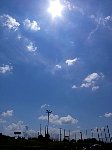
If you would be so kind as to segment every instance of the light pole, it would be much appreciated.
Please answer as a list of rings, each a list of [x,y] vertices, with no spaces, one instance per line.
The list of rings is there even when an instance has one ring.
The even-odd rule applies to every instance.
[[[47,134],[49,134],[49,130],[48,132],[49,128],[48,130],[49,126],[49,120],[50,114],[53,112],[49,110],[46,110],[46,112],[48,116],[48,121],[47,130]]]
[[[48,116],[48,126],[49,124],[49,117],[52,112],[53,111],[47,110],[46,111],[46,112]]]

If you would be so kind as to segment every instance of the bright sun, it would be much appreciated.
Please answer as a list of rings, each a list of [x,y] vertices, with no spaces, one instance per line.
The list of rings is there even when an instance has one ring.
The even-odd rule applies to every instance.
[[[48,11],[51,15],[53,19],[58,16],[59,17],[63,16],[62,15],[62,11],[64,7],[63,6],[60,2],[60,0],[50,0],[50,5],[48,9]]]

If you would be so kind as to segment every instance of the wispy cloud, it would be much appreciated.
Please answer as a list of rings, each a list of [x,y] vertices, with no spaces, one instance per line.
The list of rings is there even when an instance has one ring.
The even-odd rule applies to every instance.
[[[29,19],[25,19],[23,23],[26,28],[33,31],[37,31],[40,30],[40,27],[37,22],[33,20],[32,23]]]
[[[72,89],[77,89],[78,88],[75,84],[74,86],[73,84]]]
[[[67,0],[64,0],[64,4],[66,8],[70,11],[74,11],[79,12],[83,15],[84,15],[84,10],[80,7],[74,4]]]
[[[112,16],[108,16],[104,18],[102,23],[104,27],[105,27],[109,30],[112,31]]]
[[[1,116],[4,117],[9,117],[13,116],[14,111],[12,110],[7,110],[7,111],[2,113]]]
[[[78,120],[69,115],[68,115],[64,117],[60,117],[57,115],[55,115],[51,114],[49,119],[50,123],[57,125],[68,124],[74,124],[78,123]],[[38,118],[40,120],[47,120],[48,119],[47,115],[43,116],[43,115]]]
[[[95,28],[91,31],[88,37],[88,40],[91,39],[92,35],[96,34],[95,33],[95,31],[96,33],[99,28],[100,24],[100,21]]]
[[[108,112],[104,114],[104,117],[108,118],[112,117],[112,113],[110,111],[108,114]]]
[[[11,17],[10,15],[3,14],[5,15],[1,16],[0,15],[0,19],[2,26],[7,27],[10,31],[11,29],[15,31],[19,29],[18,28],[20,25],[20,23],[16,21],[16,19]]]
[[[95,91],[99,89],[99,86],[93,86],[92,89],[92,91]]]
[[[43,104],[42,106],[41,104],[41,109],[43,109],[50,106],[49,104]]]
[[[37,51],[37,47],[35,46],[34,46],[33,42],[30,41],[26,46],[27,50],[30,52],[36,52]]]
[[[78,58],[73,58],[75,59],[69,59],[64,62],[69,66],[72,66],[74,64],[78,61]]]
[[[8,65],[4,65],[0,67],[0,73],[3,74],[10,72],[13,70],[13,67]]]
[[[18,33],[17,38],[19,41],[20,39],[22,43],[23,41],[24,48],[25,50],[31,53],[36,54],[38,47],[37,49],[37,45],[36,47],[34,41],[32,41],[27,37],[23,36],[25,35],[19,34]]]
[[[56,67],[57,69],[61,69],[63,67],[61,65],[57,64]]]
[[[41,107],[41,109],[45,108],[47,105],[48,104],[43,104]]]
[[[20,35],[21,34],[17,35],[17,39],[19,40],[23,37]]]
[[[104,18],[104,20],[105,22],[112,21],[112,16],[108,16]]]
[[[90,40],[92,36],[96,33],[102,23],[102,17],[100,17],[93,15],[91,15],[89,16],[91,20],[95,23],[96,27],[89,33],[88,40]]]
[[[93,73],[89,75],[83,80],[83,82],[80,87],[83,88],[92,88],[92,91],[96,91],[96,90],[100,88],[98,87],[100,86],[96,85],[98,80],[105,78],[103,77],[105,76],[101,73],[97,74],[99,73]]]
[[[101,17],[101,16],[90,15],[90,20],[91,18],[94,22],[96,26],[90,33],[88,37],[89,40],[92,36],[93,35],[94,35],[96,31],[97,33],[97,31],[100,27],[101,26],[107,28],[107,29],[112,31],[112,23],[111,25],[112,21],[112,16]]]

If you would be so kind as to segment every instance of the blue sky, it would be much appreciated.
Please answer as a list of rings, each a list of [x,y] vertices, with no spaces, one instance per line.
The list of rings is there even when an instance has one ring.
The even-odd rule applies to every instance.
[[[54,0],[31,0],[29,1],[25,0],[21,1],[15,0],[1,0],[0,3],[0,132],[4,132],[5,134],[9,134],[15,130],[24,130],[26,124],[32,132],[37,131],[41,122],[43,128],[47,124],[46,109],[49,109],[53,111],[50,117],[50,127],[58,129],[60,127],[73,130],[95,129],[97,127],[104,127],[107,125],[112,126],[112,103],[111,99],[112,95],[112,69],[111,71],[112,61],[112,4],[111,0],[104,1],[90,0],[82,1],[84,0],[61,0],[60,2],[62,5],[63,9],[60,16],[52,17],[52,13],[48,11],[50,4]]]

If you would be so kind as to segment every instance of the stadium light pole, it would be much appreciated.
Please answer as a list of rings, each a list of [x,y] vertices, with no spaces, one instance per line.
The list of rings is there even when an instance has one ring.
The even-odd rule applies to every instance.
[[[50,115],[52,112],[53,111],[47,110],[46,111],[46,112],[48,116],[48,126],[49,124],[49,119]]]
[[[48,132],[49,128],[48,130],[49,126],[49,120],[50,114],[53,112],[49,110],[46,110],[46,112],[48,116],[48,121],[47,130],[47,134],[49,134],[49,130]]]

